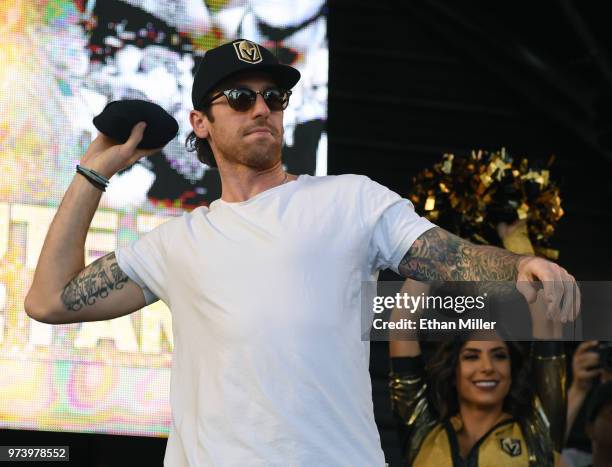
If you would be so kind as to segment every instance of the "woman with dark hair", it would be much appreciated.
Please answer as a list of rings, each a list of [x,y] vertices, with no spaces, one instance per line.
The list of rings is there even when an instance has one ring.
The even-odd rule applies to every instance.
[[[494,330],[484,334],[480,331],[443,341],[425,365],[417,335],[412,336],[412,340],[392,341],[390,346],[392,367],[390,386],[394,414],[399,418],[404,458],[407,465],[416,467],[429,466],[478,467],[493,466],[514,467],[557,466],[562,443],[565,423],[565,380],[566,364],[562,343],[540,340],[560,337],[560,327],[546,318],[543,304],[539,300],[529,306],[534,340],[529,349],[524,343],[505,341]],[[427,285],[408,280],[401,291],[413,296],[428,292]]]
[[[533,341],[530,345],[505,340],[497,333],[464,335],[441,343],[425,365],[417,335],[390,342],[391,365],[390,386],[394,414],[399,418],[404,458],[408,466],[498,467],[550,467],[557,465],[564,437],[566,398],[566,364],[562,343],[542,340],[561,337],[561,326],[547,319],[545,306],[540,296],[530,307]],[[527,159],[515,159],[503,150],[491,153],[476,151],[466,158],[445,155],[442,161],[415,178],[410,199],[436,223],[459,235],[477,243],[498,244],[517,254],[531,255],[540,254],[555,258],[557,253],[548,243],[563,212],[560,206],[559,188],[549,178],[550,161],[542,171],[530,166]],[[429,292],[427,285],[408,280],[401,291],[414,296]],[[517,322],[522,328],[521,310],[517,310]],[[401,317],[399,310],[394,310],[394,317]]]
[[[502,409],[506,413],[524,416],[533,409],[532,392],[528,375],[529,367],[528,357],[523,346],[514,341],[503,341],[494,334],[487,336],[473,336],[474,340],[468,340],[457,337],[441,344],[434,356],[428,363],[426,369],[431,388],[432,403],[437,408],[440,418],[448,419],[461,411],[457,391],[461,390],[461,395],[464,399],[478,401],[480,396],[479,391],[472,394],[470,385],[462,385],[481,364],[481,352],[491,353],[491,368],[497,370],[499,378],[494,379],[495,384],[484,385],[485,389],[495,389],[504,395]],[[496,391],[492,390],[484,393],[490,399],[496,395]],[[477,337],[487,337],[494,340],[482,340]]]

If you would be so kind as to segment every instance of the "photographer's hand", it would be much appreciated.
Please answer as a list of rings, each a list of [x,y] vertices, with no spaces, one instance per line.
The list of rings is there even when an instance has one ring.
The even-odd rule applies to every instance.
[[[568,403],[566,429],[566,439],[576,418],[577,414],[594,382],[601,374],[602,370],[599,366],[599,354],[595,351],[599,341],[592,340],[583,342],[577,347],[572,360],[573,380],[568,393]]]
[[[572,362],[573,377],[572,386],[577,391],[586,394],[591,388],[595,379],[601,375],[602,371],[600,367],[599,356],[597,349],[599,342],[595,340],[582,342],[576,349]]]

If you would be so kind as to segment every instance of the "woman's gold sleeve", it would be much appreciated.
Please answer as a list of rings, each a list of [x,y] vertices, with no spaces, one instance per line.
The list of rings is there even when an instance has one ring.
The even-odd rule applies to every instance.
[[[410,461],[414,459],[422,442],[436,421],[430,409],[427,398],[427,386],[425,379],[422,357],[404,357],[401,368],[393,368],[389,376],[389,384],[393,414],[398,422],[398,431],[400,442],[404,452],[404,458]]]
[[[400,359],[401,367],[392,364],[392,369],[389,375],[389,386],[393,413],[398,416],[404,425],[409,426],[413,424],[420,404],[422,405],[425,400],[425,393],[427,385],[425,384],[422,355],[415,357],[404,357]],[[399,359],[392,359],[397,362]]]

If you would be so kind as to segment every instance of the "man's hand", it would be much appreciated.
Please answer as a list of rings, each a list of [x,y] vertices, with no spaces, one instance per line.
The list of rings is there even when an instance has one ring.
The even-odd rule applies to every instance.
[[[530,304],[536,300],[538,290],[543,287],[547,318],[560,322],[576,319],[580,306],[580,293],[575,280],[566,270],[552,262],[532,256],[521,256],[496,247],[473,244],[438,227],[434,227],[425,232],[415,241],[398,266],[399,273],[404,277],[424,282],[433,281],[459,281],[478,282],[481,286],[478,292],[486,292],[498,296],[511,295],[517,288]]]
[[[79,175],[73,179],[52,222],[44,242],[32,282],[24,304],[26,312],[34,319],[49,323],[63,323],[109,319],[124,315],[143,307],[146,303],[142,289],[121,271],[113,252],[85,268],[85,242],[88,230],[98,205],[102,192],[86,181]],[[81,161],[82,166],[96,171],[108,178],[145,156],[160,151],[156,149],[141,150],[136,148],[143,137],[145,123],[141,122],[133,127],[129,138],[123,145],[101,133],[90,145]]]
[[[599,355],[597,351],[598,341],[591,340],[582,342],[575,350],[572,361],[573,380],[568,392],[567,407],[566,434],[566,440],[569,435],[573,425],[589,391],[597,378],[601,378],[602,374],[602,370],[599,366]]]
[[[109,178],[121,170],[128,167],[136,162],[143,157],[159,152],[163,148],[149,149],[137,149],[138,145],[142,140],[146,124],[145,122],[138,122],[132,129],[129,139],[124,144],[119,144],[114,140],[103,134],[99,134],[91,143],[81,161],[81,165],[94,170]]]
[[[552,262],[536,257],[526,256],[518,262],[517,288],[529,303],[535,302],[538,290],[543,287],[547,318],[563,322],[575,320],[580,310],[580,291],[574,277],[563,268]]]

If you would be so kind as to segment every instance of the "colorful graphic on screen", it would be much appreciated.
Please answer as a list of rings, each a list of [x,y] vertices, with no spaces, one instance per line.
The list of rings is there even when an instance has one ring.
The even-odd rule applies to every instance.
[[[133,98],[149,100],[159,104],[179,122],[179,134],[157,155],[144,159],[113,177],[95,216],[86,243],[86,264],[147,232],[170,218],[220,197],[219,172],[198,162],[195,153],[186,151],[185,140],[191,129],[188,119],[193,72],[207,49],[241,36],[272,49],[282,62],[297,67],[302,75],[285,113],[284,165],[290,173],[327,174],[327,146],[324,128],[327,115],[328,52],[325,1],[297,0],[206,1],[202,0],[39,0],[35,2],[0,0],[0,287],[0,428],[87,432],[156,436],[166,436],[170,426],[169,389],[173,342],[170,312],[161,301],[130,315],[109,321],[53,326],[31,320],[22,308],[48,227],[75,172],[75,166],[97,132],[91,121],[110,101]]]

